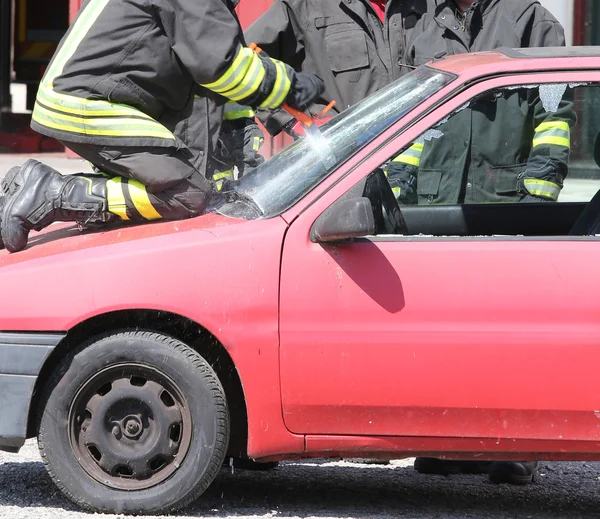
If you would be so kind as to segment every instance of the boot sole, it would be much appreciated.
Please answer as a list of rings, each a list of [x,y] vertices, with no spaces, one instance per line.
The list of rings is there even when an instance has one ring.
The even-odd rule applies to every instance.
[[[7,173],[0,184],[0,250],[4,249],[4,243],[1,236],[1,222],[6,204],[6,198],[15,193],[22,182],[16,179],[21,172],[21,167],[12,167]]]
[[[7,217],[10,213],[25,184],[28,174],[41,162],[29,159],[18,170],[10,171],[3,181],[1,187],[5,194],[4,197],[9,197],[5,205],[0,221],[1,228],[0,233],[3,237],[8,234],[7,223]],[[11,252],[17,252],[22,249],[14,250],[7,246],[5,238],[4,241],[4,247]],[[21,180],[16,179],[21,174]],[[10,179],[6,178],[10,175]]]
[[[23,171],[31,169],[34,166],[41,163],[33,159],[29,159],[20,167],[14,167],[9,170],[0,184],[0,190],[2,195],[7,196],[11,196],[23,185],[24,181]]]

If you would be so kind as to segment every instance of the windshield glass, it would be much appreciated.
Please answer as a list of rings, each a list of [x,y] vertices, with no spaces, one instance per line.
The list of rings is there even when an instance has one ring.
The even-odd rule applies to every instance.
[[[343,112],[319,128],[320,134],[309,131],[306,137],[295,142],[243,177],[235,187],[231,198],[251,204],[263,218],[279,215],[298,201],[340,165],[422,102],[453,80],[454,76],[425,67],[421,67]]]

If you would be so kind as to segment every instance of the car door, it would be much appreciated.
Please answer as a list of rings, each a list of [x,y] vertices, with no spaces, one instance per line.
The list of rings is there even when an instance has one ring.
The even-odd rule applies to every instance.
[[[371,173],[373,162],[366,162],[324,194],[297,217],[286,235],[282,259],[280,310],[280,356],[283,412],[286,425],[292,432],[305,434],[559,439],[563,438],[597,440],[600,435],[600,389],[595,372],[600,362],[600,273],[600,243],[593,237],[382,235],[334,243],[317,243],[309,238],[316,220]],[[402,135],[386,147],[388,157],[409,144]],[[473,95],[498,84],[490,82],[480,87]]]

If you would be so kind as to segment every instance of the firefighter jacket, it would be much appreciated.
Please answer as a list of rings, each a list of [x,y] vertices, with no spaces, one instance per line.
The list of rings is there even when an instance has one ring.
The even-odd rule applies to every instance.
[[[32,129],[66,142],[113,146],[186,148],[199,164],[215,143],[209,125],[221,120],[225,101],[230,100],[254,107],[275,108],[281,106],[291,89],[290,68],[279,62],[260,57],[246,46],[231,0],[86,0],[72,25],[61,42],[41,82],[32,116]],[[214,106],[222,106],[219,114],[214,113]]]
[[[381,22],[368,0],[275,0],[269,9],[245,31],[246,41],[255,43],[272,57],[282,60],[296,70],[315,73],[325,81],[326,89],[320,100],[309,110],[315,116],[332,100],[336,101],[335,112],[340,112],[382,88],[401,76],[406,43],[411,31],[423,14],[439,3],[434,0],[391,0],[387,2],[385,24]],[[258,117],[272,135],[276,135],[292,118],[283,111],[272,113],[259,113]]]
[[[416,143],[393,161],[400,164],[416,178],[416,197],[420,204],[441,204],[499,202],[511,202],[525,199],[554,200],[558,198],[567,171],[570,148],[570,129],[576,121],[568,89],[557,109],[546,109],[538,87],[495,91],[475,101],[466,109],[455,114],[439,128],[438,138]],[[563,29],[557,20],[535,0],[481,0],[463,15],[457,11],[454,2],[446,1],[417,24],[407,51],[407,64],[421,65],[442,54],[454,54],[490,50],[501,47],[524,47],[563,46],[565,42]],[[392,185],[415,185],[412,181],[394,182],[391,168],[390,177]],[[410,198],[401,201],[412,203],[416,201],[410,191],[403,193]]]

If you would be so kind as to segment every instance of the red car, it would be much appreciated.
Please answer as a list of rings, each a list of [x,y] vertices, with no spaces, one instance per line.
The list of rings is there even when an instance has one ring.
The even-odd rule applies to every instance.
[[[600,48],[501,50],[442,59],[421,67],[321,127],[322,135],[301,139],[246,176],[216,200],[209,213],[195,219],[83,233],[74,227],[54,226],[31,238],[28,250],[16,254],[0,253],[0,449],[17,452],[26,439],[37,436],[44,462],[57,485],[73,501],[91,510],[117,512],[171,511],[194,500],[213,482],[227,455],[265,462],[306,457],[374,457],[392,459],[422,455],[451,459],[600,460],[600,390],[596,370],[600,362],[600,244],[597,238],[600,202],[591,198],[600,187],[596,135],[600,129]],[[491,113],[499,99],[518,99],[511,127],[494,127],[495,117],[486,116],[493,133],[472,136],[497,139],[498,150],[509,148],[516,135],[540,133],[532,114],[543,111],[547,129],[560,108],[570,111],[568,178],[556,203],[517,203],[508,172],[490,168],[490,181],[499,195],[513,190],[506,202],[437,204],[429,182],[417,183],[418,205],[399,204],[385,176],[389,162],[418,143],[422,149],[452,138],[460,148],[463,136],[446,130],[455,115]],[[550,130],[544,138],[563,140]]]

